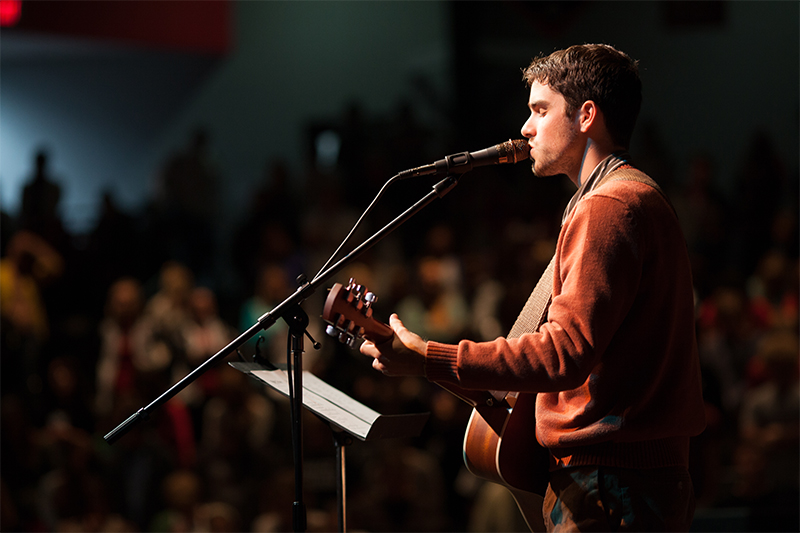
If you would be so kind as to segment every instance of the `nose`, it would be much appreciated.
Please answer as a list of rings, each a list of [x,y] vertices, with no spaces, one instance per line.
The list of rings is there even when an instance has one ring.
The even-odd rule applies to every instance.
[[[526,121],[523,125],[521,129],[521,133],[524,137],[529,139],[535,136],[536,132],[533,122],[533,116],[531,115]]]

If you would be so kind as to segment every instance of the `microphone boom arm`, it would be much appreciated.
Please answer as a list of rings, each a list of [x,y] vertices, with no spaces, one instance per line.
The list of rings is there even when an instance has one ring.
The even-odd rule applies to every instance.
[[[149,419],[150,413],[165,403],[180,392],[204,373],[232,353],[260,331],[269,329],[280,318],[289,313],[293,313],[295,308],[308,298],[315,290],[369,249],[437,198],[441,198],[453,189],[458,182],[458,176],[449,175],[434,186],[429,193],[337,262],[316,276],[312,281],[304,283],[291,295],[271,310],[260,317],[257,322],[230,343],[208,359],[146,406],[141,408],[103,437],[106,442],[111,445],[131,430],[139,422]]]

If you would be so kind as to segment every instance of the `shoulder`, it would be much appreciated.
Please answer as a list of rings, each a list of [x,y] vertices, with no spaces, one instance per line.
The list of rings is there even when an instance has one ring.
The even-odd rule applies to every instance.
[[[634,212],[645,210],[649,216],[663,215],[668,216],[675,214],[668,198],[655,181],[643,172],[631,167],[624,167],[607,176],[595,189],[585,196],[584,200],[602,203],[621,204],[617,207]]]
[[[656,232],[676,227],[677,220],[669,202],[657,186],[644,180],[635,180],[624,177],[616,180],[618,172],[614,172],[580,200],[562,228],[565,233],[579,235],[581,239],[586,239],[588,234],[600,234],[605,239],[616,238],[632,242],[644,239]]]

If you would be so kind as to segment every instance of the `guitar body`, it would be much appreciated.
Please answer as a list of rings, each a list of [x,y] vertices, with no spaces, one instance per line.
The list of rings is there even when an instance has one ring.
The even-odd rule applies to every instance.
[[[521,512],[532,531],[545,531],[542,513],[543,498],[548,484],[549,453],[537,441],[535,435],[535,394],[522,393],[506,397],[509,407],[478,406],[474,408],[465,434],[463,451],[465,464],[472,474],[487,480],[505,486],[513,495]]]
[[[535,394],[523,393],[507,393],[503,399],[487,391],[466,390],[450,384],[438,383],[441,387],[473,406],[473,411],[465,434],[463,450],[465,464],[474,475],[506,487],[513,495],[531,531],[545,531],[542,513],[543,498],[548,485],[549,453],[537,442],[535,434]],[[352,279],[346,288],[338,283],[332,287],[324,306],[323,319],[330,324],[328,333],[349,344],[357,337],[363,337],[377,343],[387,342],[395,334],[389,326],[372,318],[371,306],[375,298]]]

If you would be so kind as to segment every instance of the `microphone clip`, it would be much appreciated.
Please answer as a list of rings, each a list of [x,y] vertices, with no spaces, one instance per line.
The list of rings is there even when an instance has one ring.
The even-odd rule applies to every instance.
[[[462,152],[450,155],[431,164],[421,166],[406,170],[398,174],[398,178],[402,179],[421,176],[432,175],[461,174],[471,171],[474,167],[498,164],[516,163],[529,158],[528,140],[523,139],[510,140],[486,149],[473,152]]]

